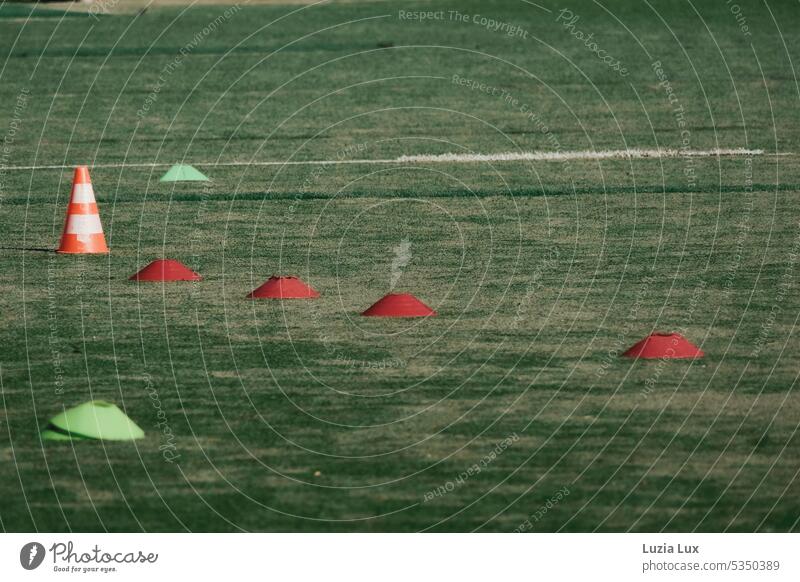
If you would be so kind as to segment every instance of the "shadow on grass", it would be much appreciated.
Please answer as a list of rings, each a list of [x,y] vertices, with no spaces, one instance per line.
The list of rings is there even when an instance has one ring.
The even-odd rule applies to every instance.
[[[0,247],[0,251],[26,251],[33,252],[52,253],[56,254],[56,249],[48,248],[26,247]]]

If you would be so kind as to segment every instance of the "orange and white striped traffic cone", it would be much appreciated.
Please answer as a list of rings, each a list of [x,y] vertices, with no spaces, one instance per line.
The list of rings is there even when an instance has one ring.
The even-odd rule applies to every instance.
[[[105,239],[87,166],[78,166],[75,170],[70,201],[68,206],[66,220],[60,244],[57,252],[75,254],[93,254],[109,252]]]

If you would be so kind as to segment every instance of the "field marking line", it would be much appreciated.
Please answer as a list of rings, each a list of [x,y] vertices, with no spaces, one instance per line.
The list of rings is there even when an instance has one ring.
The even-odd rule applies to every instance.
[[[742,148],[697,150],[663,149],[634,149],[625,150],[573,151],[554,152],[550,151],[512,152],[493,154],[458,154],[454,153],[405,155],[390,159],[355,159],[284,161],[240,161],[218,162],[193,162],[193,165],[213,167],[240,166],[274,166],[388,164],[421,163],[464,163],[526,161],[554,161],[620,159],[654,159],[696,157],[734,157],[767,155],[772,156],[792,156],[794,153],[767,153],[761,149],[746,149]],[[89,168],[144,168],[171,167],[174,163],[122,163],[112,163],[90,164]],[[68,165],[7,166],[0,165],[0,172],[10,171],[72,169],[78,164]]]
[[[558,161],[577,160],[665,158],[735,156],[763,155],[765,150],[740,148],[732,149],[692,150],[670,149],[643,149],[633,148],[625,150],[617,150],[545,152],[512,152],[500,154],[451,154],[429,155],[411,155],[398,157],[396,162],[476,162],[499,161]]]

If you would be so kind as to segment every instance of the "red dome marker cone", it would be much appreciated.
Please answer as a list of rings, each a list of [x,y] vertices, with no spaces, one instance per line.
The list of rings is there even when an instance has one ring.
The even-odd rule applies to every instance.
[[[658,332],[652,334],[634,345],[621,355],[625,357],[649,359],[689,359],[704,357],[704,352],[681,335],[677,333],[664,333]]]
[[[296,276],[272,276],[263,284],[247,295],[247,298],[256,299],[264,298],[273,299],[307,299],[319,297],[319,293],[309,286]]]
[[[361,314],[362,316],[385,317],[420,317],[435,316],[437,313],[414,296],[407,293],[402,293],[398,294],[392,293],[385,296]]]
[[[170,259],[159,259],[154,261],[129,278],[131,280],[149,282],[182,281],[199,281],[203,278],[178,261]]]

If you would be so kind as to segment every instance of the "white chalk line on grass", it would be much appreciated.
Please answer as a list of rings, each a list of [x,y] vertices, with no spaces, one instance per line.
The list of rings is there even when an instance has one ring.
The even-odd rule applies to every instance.
[[[767,154],[761,149],[746,149],[742,148],[726,149],[721,148],[704,150],[660,149],[642,149],[583,151],[555,151],[510,152],[493,154],[458,154],[454,153],[406,155],[390,159],[351,159],[284,161],[237,161],[215,162],[191,162],[197,166],[217,167],[236,166],[292,166],[315,165],[357,165],[423,163],[469,163],[492,162],[537,161],[553,162],[577,160],[630,159],[654,159],[694,157],[735,157],[768,155],[779,156],[794,155],[790,153]],[[145,168],[170,167],[174,163],[137,163],[120,162],[92,164],[90,168]],[[0,166],[0,171],[51,170],[75,168],[74,164],[68,165]]]
[[[416,155],[402,156],[396,159],[397,163],[410,162],[477,162],[510,161],[558,161],[581,160],[620,159],[675,158],[688,157],[721,157],[763,155],[765,150],[757,149],[746,149],[740,148],[730,149],[690,150],[672,149],[635,149],[621,150],[535,152],[513,152],[498,154],[460,154]]]

